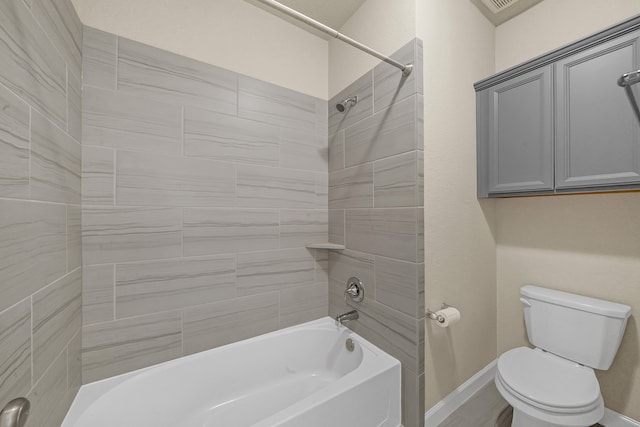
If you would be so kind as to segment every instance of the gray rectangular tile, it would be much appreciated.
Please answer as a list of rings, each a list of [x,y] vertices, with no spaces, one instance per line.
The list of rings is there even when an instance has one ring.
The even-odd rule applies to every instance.
[[[113,149],[91,146],[82,146],[82,204],[91,205],[106,205],[110,206],[114,205],[114,172],[115,153]]]
[[[235,165],[204,160],[137,152],[117,151],[116,170],[116,201],[118,205],[142,206],[229,207],[235,204]]]
[[[419,426],[424,425],[425,405],[425,373],[419,374],[403,367],[402,372],[402,421],[404,426]],[[467,427],[480,427],[480,423],[473,423]],[[454,424],[455,427],[464,427],[459,424]],[[496,427],[495,424],[485,426],[487,427]],[[438,427],[444,427],[441,423]]]
[[[117,86],[117,36],[84,25],[83,38],[83,84],[88,85],[115,90]]]
[[[0,196],[15,198],[29,198],[29,165],[30,153],[29,149],[30,135],[30,115],[29,106],[9,91],[0,85]]]
[[[83,288],[82,297],[83,325],[88,325],[111,321],[115,319],[115,310],[114,306],[115,296],[115,280],[114,265],[110,264],[105,265],[89,266],[83,266]]]
[[[418,205],[418,172],[417,151],[412,151],[407,153],[392,157],[379,160],[374,163],[374,191],[375,207],[412,207]]]
[[[421,87],[422,77],[422,67],[423,69],[421,46],[419,46],[416,38],[402,47],[390,57],[403,64],[413,64],[413,71],[407,78],[396,68],[383,62],[378,65],[374,68],[374,111],[378,112],[418,92]]]
[[[418,151],[417,167],[418,175],[418,183],[417,206],[422,207],[424,206],[424,177],[425,173],[424,168],[424,151]]]
[[[80,204],[81,178],[81,145],[36,111],[31,112],[31,199],[73,204]]]
[[[78,142],[82,141],[82,84],[80,79],[71,73],[68,73],[67,92],[67,97],[68,121],[67,130],[68,134]]]
[[[290,290],[284,290],[280,292],[280,320],[279,327],[283,328],[299,324],[321,318],[328,315],[328,292],[326,283],[311,285]]]
[[[416,97],[416,145],[416,149],[423,151],[424,149],[424,123],[425,125],[424,116],[424,96],[421,94],[417,94]]]
[[[339,284],[340,292],[343,292],[346,288],[346,284],[349,278],[354,276],[359,278],[362,282],[365,288],[366,298],[375,298],[374,274],[375,256],[366,253],[349,250],[343,251],[329,251],[329,277],[333,279]]]
[[[352,307],[347,305],[344,299],[344,291],[346,287],[346,282],[342,282],[329,277],[328,284],[329,317],[335,318],[338,315],[342,314],[349,311],[353,309]]]
[[[355,209],[346,211],[346,246],[351,249],[402,260],[417,262],[418,258],[418,214],[416,208],[393,208],[389,209]]]
[[[328,106],[329,112],[328,118],[329,124],[328,134],[333,135],[340,131],[345,129],[363,119],[373,114],[373,71],[369,71],[358,79],[353,83],[331,99]],[[358,96],[358,102],[347,111],[341,114],[335,107],[336,104],[353,96]]]
[[[238,116],[287,128],[313,132],[317,132],[317,107],[316,98],[259,80],[240,75],[239,79],[238,102]]]
[[[31,389],[31,306],[30,299],[28,298],[1,313],[0,314],[0,356],[0,392],[0,402],[7,402],[19,396],[24,396]]]
[[[328,209],[328,197],[329,193],[328,182],[328,173],[315,173],[315,204],[316,209]]]
[[[81,223],[81,209],[79,205],[67,205],[67,271],[71,271],[81,266],[82,264],[82,246]]]
[[[213,112],[195,108],[185,108],[184,127],[184,152],[186,156],[203,157],[232,162],[257,164],[271,166],[278,166],[280,157],[280,128],[271,125],[233,116]]]
[[[372,162],[361,166],[351,167],[329,173],[329,208],[334,209],[357,208],[369,208],[374,206],[374,170]]]
[[[423,41],[419,38],[415,38],[416,48],[416,55],[415,64],[418,64],[417,70],[413,70],[418,72],[416,75],[416,90],[418,94],[424,94],[424,48]]]
[[[328,219],[329,223],[328,234],[329,238],[329,242],[339,244],[344,244],[344,237],[345,215],[345,210],[329,210],[329,215]]]
[[[184,256],[191,256],[242,252],[271,249],[277,249],[279,245],[279,212],[274,209],[192,209],[186,208],[184,212]]]
[[[184,355],[191,354],[242,340],[273,331],[278,329],[279,305],[279,297],[277,292],[274,293],[244,297],[191,308],[184,311]]]
[[[149,366],[180,357],[182,353],[182,316],[178,311],[162,313],[119,320],[83,327],[83,383],[88,383]]]
[[[82,75],[82,24],[71,1],[72,0],[32,0],[31,10],[34,16],[44,30],[48,37],[56,47],[64,59],[69,70],[78,78]]]
[[[123,93],[91,87],[85,87],[83,91],[83,144],[144,151],[171,153],[181,153],[182,147],[182,108],[178,105],[167,104]]]
[[[116,265],[116,318],[122,318],[154,313],[214,302],[235,297],[235,255],[215,258],[208,258],[169,260],[154,262]]]
[[[328,129],[328,101],[316,98],[316,115],[317,113],[316,119],[317,125],[316,130],[323,135],[327,135]]]
[[[328,211],[324,210],[280,210],[280,248],[286,248],[301,247],[311,243],[320,243],[328,241]]]
[[[66,273],[66,210],[64,205],[0,199],[0,284],[0,310],[7,308],[27,297]]]
[[[424,212],[424,208],[417,208],[417,246],[418,244],[417,253],[417,258],[418,262],[423,262],[425,259],[425,235]]]
[[[316,189],[315,176],[306,172],[266,167],[237,165],[237,197],[236,202],[238,207],[312,209],[316,207]]]
[[[82,336],[81,329],[79,329],[76,334],[76,335],[69,344],[67,350],[67,376],[68,392],[67,401],[69,406],[73,402],[82,384],[82,351],[81,344]]]
[[[118,64],[118,88],[124,91],[150,97],[171,103],[197,107],[228,114],[235,114],[237,107],[237,87],[238,77],[236,73],[130,40],[119,37]]]
[[[344,141],[345,135],[344,131],[340,131],[333,135],[329,136],[328,151],[328,168],[329,172],[336,171],[345,168],[345,143]]]
[[[424,264],[420,264],[382,257],[375,257],[375,276],[376,300],[379,302],[413,317],[418,318],[423,317],[424,313],[420,311],[421,305],[418,300],[420,293],[420,282],[424,268]]]
[[[282,138],[280,152],[281,166],[286,168],[299,169],[311,171],[327,172],[328,164],[328,140],[325,132],[323,133],[317,131],[313,132],[305,132],[289,129],[282,129]]]
[[[366,298],[362,304],[351,304],[360,312],[360,318],[355,322],[350,322],[349,327],[399,360],[404,368],[414,371],[420,370],[424,363],[419,357],[421,353],[418,348],[421,343],[419,322],[425,323],[423,319],[417,320],[402,313],[387,307],[371,299]]]
[[[61,351],[65,349],[74,336],[80,331],[82,310],[82,275],[81,270],[79,268],[33,295],[32,301],[33,309],[32,329],[33,333],[33,373],[35,379],[43,375],[47,368]]]
[[[83,227],[83,261],[84,265],[144,260],[160,259],[178,257],[182,255],[182,210],[177,208],[134,208],[114,207],[83,207],[82,223]]]
[[[60,426],[67,412],[70,403],[67,399],[67,354],[66,349],[58,355],[44,375],[40,378],[34,378],[35,385],[26,397],[31,401],[31,410],[29,418],[28,425],[33,426],[53,427]]]
[[[327,284],[329,276],[329,250],[321,249],[315,249],[313,255],[315,262],[315,284]]]
[[[313,284],[315,280],[315,268],[314,259],[306,248],[297,248],[263,252],[244,253],[237,256],[237,289],[238,295],[248,295],[265,293],[295,287]]]
[[[388,157],[393,155],[405,153],[416,149],[416,127],[417,121],[416,117],[417,111],[415,96],[412,96],[366,119],[359,122],[346,130],[345,139],[345,161],[347,167]]]
[[[3,24],[0,28],[0,58],[3,58],[3,71],[0,75],[0,82],[44,114],[62,128],[66,128],[66,64],[37,22],[35,20],[26,5],[20,0],[5,0],[0,3],[0,20]]]

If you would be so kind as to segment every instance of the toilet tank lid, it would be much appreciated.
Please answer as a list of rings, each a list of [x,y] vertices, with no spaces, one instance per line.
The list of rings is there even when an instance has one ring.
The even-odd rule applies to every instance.
[[[583,296],[532,285],[526,285],[521,288],[521,295],[528,298],[546,302],[606,316],[620,318],[628,318],[631,313],[631,307],[626,305]]]

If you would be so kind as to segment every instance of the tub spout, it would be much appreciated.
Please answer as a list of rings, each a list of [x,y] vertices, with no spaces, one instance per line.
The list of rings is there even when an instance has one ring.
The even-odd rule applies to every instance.
[[[336,316],[335,320],[337,325],[343,325],[343,323],[349,321],[356,320],[359,318],[359,314],[357,310],[353,310],[346,313]]]

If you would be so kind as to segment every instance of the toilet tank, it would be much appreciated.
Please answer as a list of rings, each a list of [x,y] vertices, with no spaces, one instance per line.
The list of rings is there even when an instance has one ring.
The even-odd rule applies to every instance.
[[[530,285],[521,288],[521,301],[524,307],[524,316],[529,342],[539,348],[562,357],[596,369],[605,370],[609,369],[618,350],[631,310],[630,306]]]

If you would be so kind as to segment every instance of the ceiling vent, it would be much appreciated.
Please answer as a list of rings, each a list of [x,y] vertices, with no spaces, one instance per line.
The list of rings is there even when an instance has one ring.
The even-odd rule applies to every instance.
[[[482,3],[490,9],[494,13],[498,13],[506,9],[512,5],[518,2],[520,0],[482,0]]]

